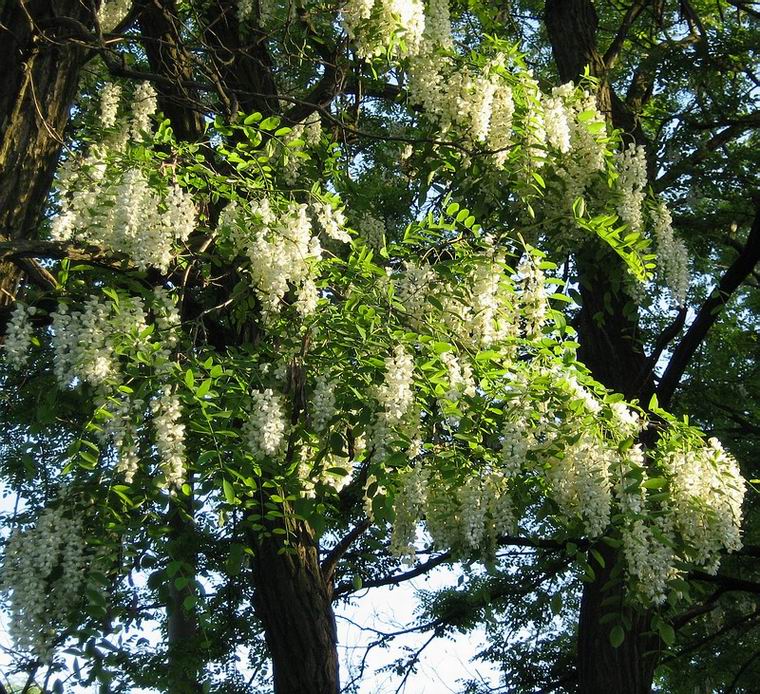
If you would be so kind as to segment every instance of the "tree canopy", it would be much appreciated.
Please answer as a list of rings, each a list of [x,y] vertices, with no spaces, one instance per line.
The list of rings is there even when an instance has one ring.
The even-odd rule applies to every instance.
[[[67,691],[95,683],[103,691],[330,693],[361,690],[361,677],[341,683],[334,607],[376,587],[399,584],[439,566],[465,566],[459,587],[420,594],[420,620],[408,629],[438,637],[484,625],[490,642],[479,656],[503,670],[505,692],[749,691],[759,671],[756,517],[752,496],[758,449],[758,342],[757,9],[741,0],[703,2],[554,0],[505,3],[446,0],[105,0],[5,0],[0,9],[0,61],[8,72],[0,90],[0,330],[3,335],[0,467],[5,493],[1,579],[14,669],[25,691]],[[399,665],[401,687],[417,653]],[[472,681],[462,691],[487,691]]]

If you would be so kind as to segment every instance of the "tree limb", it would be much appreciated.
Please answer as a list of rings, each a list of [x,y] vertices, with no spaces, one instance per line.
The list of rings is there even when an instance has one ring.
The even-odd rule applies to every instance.
[[[721,278],[718,285],[703,304],[685,335],[674,351],[657,388],[658,401],[666,408],[693,355],[703,341],[709,330],[716,321],[728,300],[751,272],[760,260],[760,200],[755,201],[756,212],[753,224],[743,250]]]

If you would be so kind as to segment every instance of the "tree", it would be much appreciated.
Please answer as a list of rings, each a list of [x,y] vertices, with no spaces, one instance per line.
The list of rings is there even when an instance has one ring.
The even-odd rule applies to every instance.
[[[597,19],[592,2],[545,3],[545,24],[563,86],[543,92],[511,42],[503,8],[442,2],[176,4],[159,0],[92,7],[8,2],[2,10],[10,75],[2,96],[3,295],[9,302],[6,327],[7,439],[4,478],[26,505],[7,522],[18,530],[7,543],[4,574],[19,645],[30,654],[27,670],[49,663],[58,645],[79,650],[75,679],[100,682],[114,692],[142,685],[175,692],[246,689],[212,670],[235,647],[265,638],[277,692],[337,691],[339,683],[332,600],[350,592],[351,572],[364,565],[394,570],[392,556],[413,559],[415,528],[423,520],[438,563],[468,556],[488,559],[502,542],[568,549],[588,579],[580,609],[577,673],[581,691],[649,691],[660,639],[671,640],[670,616],[688,596],[687,572],[696,566],[716,570],[722,549],[737,550],[744,484],[734,461],[718,443],[663,410],[724,302],[751,274],[760,251],[758,223],[677,347],[657,384],[635,313],[656,245],[660,257],[655,287],[667,285],[678,303],[685,301],[687,257],[665,203],[646,184],[658,172],[641,118],[652,97],[651,61],[636,67],[628,102],[619,99],[611,71],[647,13],[666,31],[661,7],[642,2],[629,8],[604,55],[597,44]],[[165,650],[146,655],[134,630],[162,614]],[[721,144],[744,133],[748,118],[717,139]],[[561,312],[577,283],[580,309]],[[346,554],[357,542],[367,549],[358,560]],[[66,538],[59,548],[49,547],[54,531]],[[652,185],[662,191],[675,166]],[[38,600],[45,589],[54,595],[46,609]]]

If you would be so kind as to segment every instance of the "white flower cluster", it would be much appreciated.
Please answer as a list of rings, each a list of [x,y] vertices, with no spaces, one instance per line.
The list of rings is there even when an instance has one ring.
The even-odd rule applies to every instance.
[[[493,153],[498,164],[503,164],[507,157],[512,135],[512,122],[515,108],[511,88],[503,76],[506,58],[503,54],[498,54],[482,68],[459,63],[452,58],[439,55],[439,46],[426,39],[420,52],[409,60],[408,89],[410,103],[419,105],[424,109],[426,116],[435,120],[443,134],[453,129],[465,134],[470,141],[482,144]]]
[[[449,389],[445,396],[447,400],[454,402],[458,401],[462,397],[474,397],[476,394],[476,387],[471,366],[466,362],[462,363],[453,351],[442,352],[440,356],[441,361],[447,369],[449,385]]]
[[[536,258],[526,253],[521,260],[517,270],[521,277],[522,291],[519,296],[522,311],[525,321],[527,338],[534,339],[540,336],[545,322],[548,306],[545,287],[545,277]]]
[[[584,434],[573,444],[565,448],[563,454],[553,459],[545,477],[551,486],[551,498],[555,500],[565,515],[571,518],[575,516],[582,518],[586,532],[591,538],[600,536],[609,524],[612,498],[611,467],[615,459],[616,451],[607,448],[600,440]]]
[[[101,94],[100,109],[100,126],[105,129],[110,129],[115,127],[117,122],[117,116],[121,99],[121,88],[118,84],[109,82],[104,87]]]
[[[158,397],[151,402],[156,440],[156,445],[160,458],[165,487],[180,487],[186,479],[185,450],[184,438],[185,434],[185,426],[181,421],[182,411],[179,397],[173,387],[169,385],[164,385]]]
[[[514,300],[514,295],[507,285],[503,265],[505,257],[488,249],[476,264],[472,274],[468,313],[471,307],[472,316],[469,322],[472,345],[480,347],[489,348],[502,344],[507,338],[516,336],[519,331],[519,324],[517,320],[517,307]]]
[[[335,383],[321,377],[317,379],[312,402],[312,419],[315,431],[322,433],[326,428],[336,412]]]
[[[403,346],[397,345],[392,356],[385,358],[385,375],[383,384],[377,388],[376,397],[381,409],[372,428],[371,439],[378,459],[384,458],[387,453],[387,446],[393,437],[394,429],[405,424],[405,419],[414,405],[414,362],[412,357]]]
[[[322,258],[322,246],[309,218],[308,205],[290,202],[284,211],[275,211],[267,198],[251,204],[249,213],[245,213],[239,203],[230,203],[220,217],[219,226],[228,232],[238,251],[245,254],[250,262],[250,271],[255,291],[262,304],[265,315],[272,315],[278,312],[289,289],[294,288],[298,294],[297,308],[302,315],[308,315],[316,308],[318,293],[313,280],[314,264]],[[342,213],[326,203],[315,203],[313,208],[320,224],[331,238],[343,242],[350,242],[350,237],[342,226],[346,223]]]
[[[393,48],[399,56],[412,55],[418,52],[425,26],[425,14],[422,0],[347,0],[341,11],[343,25],[348,35],[354,42],[358,56],[365,59],[381,56]]]
[[[133,4],[132,0],[102,0],[99,8],[97,14],[98,21],[100,25],[101,31],[106,32],[112,31],[126,16],[130,10]]]
[[[530,435],[527,423],[523,416],[518,416],[516,421],[506,421],[502,430],[502,436],[501,461],[504,478],[511,478],[517,476],[526,464],[527,456],[532,444],[532,439]]]
[[[383,409],[384,418],[390,424],[396,424],[402,420],[413,404],[414,400],[413,384],[414,364],[412,357],[403,346],[397,345],[392,356],[385,359],[385,381],[377,390],[377,399]]]
[[[34,331],[30,318],[36,313],[36,308],[27,306],[17,301],[6,327],[5,342],[6,361],[11,368],[20,369],[28,362]]]
[[[742,507],[746,486],[735,459],[727,453],[717,439],[711,438],[703,448],[689,451],[674,451],[664,457],[662,464],[671,484],[667,503],[674,520],[675,528],[688,545],[693,555],[693,561],[714,574],[717,570],[722,550],[735,551],[742,547],[741,536]]]
[[[329,238],[344,243],[351,243],[351,237],[345,229],[346,221],[345,216],[341,210],[334,208],[331,204],[323,202],[312,202],[312,210],[317,220]]]
[[[390,552],[395,555],[404,558],[405,563],[412,564],[415,557],[414,542],[416,538],[421,506],[426,496],[426,479],[420,468],[416,467],[408,470],[400,476],[398,489],[394,499],[394,520],[390,543]]]
[[[436,274],[427,264],[420,266],[413,262],[406,261],[404,265],[404,271],[399,275],[395,284],[397,297],[409,316],[416,323],[424,322],[428,315],[429,309],[428,297],[435,281]]]
[[[138,169],[128,169],[115,181],[79,180],[82,187],[73,189],[61,198],[61,212],[53,221],[51,233],[54,239],[62,241],[70,240],[97,245],[128,256],[141,269],[154,267],[166,272],[173,259],[176,245],[187,240],[195,227],[196,212],[191,196],[178,186],[171,185],[164,196],[151,186],[145,173]]]
[[[637,146],[632,143],[622,152],[617,155],[617,167],[619,175],[617,186],[620,198],[617,206],[617,210],[621,220],[627,224],[631,231],[636,232],[641,231],[643,224],[642,207],[646,196],[647,176],[645,151],[642,145]]]
[[[69,615],[81,598],[88,564],[82,530],[81,520],[67,518],[61,507],[44,509],[34,526],[24,530],[15,530],[8,539],[1,573],[2,589],[8,597],[10,617],[9,632],[18,649],[26,653],[30,653],[46,662],[60,630],[66,626]]]
[[[378,218],[368,211],[358,217],[355,227],[359,232],[360,237],[363,238],[372,249],[377,250],[382,249],[385,245],[386,226],[383,220]]]
[[[138,84],[133,96],[133,107],[131,123],[131,136],[136,140],[141,139],[145,133],[152,133],[152,127],[151,118],[156,113],[157,107],[157,96],[155,90],[149,82],[142,82]]]
[[[585,198],[600,173],[606,170],[605,158],[607,134],[605,116],[598,110],[594,96],[586,92],[579,93],[571,82],[553,90],[553,98],[565,104],[567,122],[570,134],[570,147],[561,160],[556,163],[556,173],[561,182],[561,191],[558,196],[559,204],[557,215],[560,219],[566,218],[570,213],[577,198]]]
[[[317,147],[321,141],[322,131],[321,119],[318,114],[311,114],[293,126],[290,132],[284,135],[280,152],[282,158],[281,167],[283,178],[290,185],[295,184],[301,171],[302,157],[307,157],[302,148],[311,148]],[[299,141],[304,145],[300,150],[298,146]]]
[[[237,18],[239,23],[244,24],[251,16],[253,12],[254,6],[254,0],[237,0]]]
[[[244,427],[244,434],[250,451],[256,459],[277,457],[282,453],[285,442],[285,436],[287,429],[287,422],[285,410],[284,398],[269,388],[262,391],[253,392],[251,411],[248,419]]]
[[[404,472],[394,499],[394,518],[400,518],[400,522],[394,521],[391,542],[391,552],[410,561],[414,559],[417,530],[420,519],[424,516],[427,530],[435,546],[439,548],[449,548],[466,553],[493,548],[497,537],[516,531],[516,518],[506,479],[497,473],[469,477],[455,487],[445,480],[433,477],[427,470],[418,467]]]
[[[665,603],[668,581],[677,576],[677,572],[674,568],[674,557],[673,548],[675,540],[668,517],[660,517],[655,520],[654,528],[649,527],[640,517],[635,519],[623,529],[622,536],[623,552],[626,563],[626,573],[633,583],[634,592],[639,595],[645,603],[660,604]]]
[[[571,133],[569,115],[565,102],[572,88],[572,84],[554,88],[551,96],[546,95],[542,98],[543,110],[543,121],[547,143],[563,154],[567,154],[571,147]]]
[[[652,220],[652,227],[658,258],[658,272],[678,304],[682,306],[685,302],[689,284],[688,252],[683,241],[675,236],[672,226],[672,218],[665,202],[660,201],[650,213]]]
[[[61,387],[67,387],[79,381],[98,387],[109,381],[115,381],[119,374],[117,345],[123,342],[136,346],[140,334],[147,326],[146,314],[141,299],[127,296],[121,300],[117,311],[111,302],[97,296],[92,296],[84,304],[81,310],[70,311],[66,305],[59,304],[57,311],[52,313],[52,343],[55,355],[54,370]]]

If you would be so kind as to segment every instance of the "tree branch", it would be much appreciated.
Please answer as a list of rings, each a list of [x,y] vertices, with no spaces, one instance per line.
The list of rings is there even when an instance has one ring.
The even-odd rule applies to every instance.
[[[321,570],[325,581],[328,582],[332,579],[337,563],[351,545],[357,539],[370,527],[371,523],[370,519],[365,519],[358,524],[337,543],[333,549],[329,551],[321,565]]]
[[[753,224],[743,250],[721,278],[718,285],[703,304],[685,335],[674,351],[670,361],[659,383],[657,390],[658,400],[663,407],[667,406],[694,353],[698,348],[712,326],[717,320],[723,308],[731,296],[753,270],[755,266],[760,260],[760,200],[755,200],[756,215]]]
[[[603,62],[608,70],[612,68],[616,62],[625,41],[631,28],[637,19],[649,3],[650,0],[635,0],[628,9],[625,15],[618,31],[609,47],[603,57]]]

